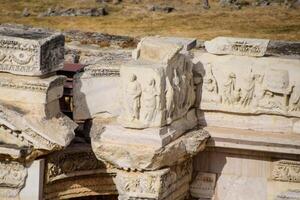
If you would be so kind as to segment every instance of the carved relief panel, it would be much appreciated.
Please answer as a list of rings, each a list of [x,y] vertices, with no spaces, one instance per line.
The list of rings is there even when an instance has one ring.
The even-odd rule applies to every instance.
[[[132,62],[121,68],[122,89],[123,103],[123,114],[120,119],[122,126],[134,128],[159,127],[170,123],[185,116],[188,111],[194,103],[195,99],[194,84],[192,70],[192,64],[184,55],[179,55],[172,58],[168,64],[156,63],[152,63]]]
[[[25,29],[21,27],[14,27],[4,25],[0,27],[0,71],[10,72],[14,74],[29,75],[42,75],[50,72],[55,71],[63,67],[64,53],[64,37],[62,34],[51,32],[44,30],[31,28]]]
[[[299,108],[300,102],[300,95],[299,91],[300,81],[299,77],[300,73],[300,60],[273,58],[258,58],[231,56],[224,56],[220,57],[210,54],[205,53],[199,57],[204,67],[202,93],[200,108],[204,110],[209,110],[231,112],[236,113],[259,114],[273,114],[298,117],[300,116]]]

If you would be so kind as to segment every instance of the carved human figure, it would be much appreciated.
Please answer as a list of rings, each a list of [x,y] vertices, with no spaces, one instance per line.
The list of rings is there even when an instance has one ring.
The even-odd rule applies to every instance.
[[[292,111],[300,111],[300,86],[298,85],[299,86],[294,86],[292,87],[292,91],[289,101],[289,110]]]
[[[220,98],[218,94],[218,88],[217,81],[213,74],[211,64],[208,64],[208,69],[206,70],[206,74],[204,78],[203,79],[203,101],[210,102],[219,102],[220,100]]]
[[[188,89],[188,85],[187,78],[185,74],[184,73],[181,77],[181,81],[182,79],[180,86],[180,90],[179,103],[179,107],[181,110],[184,106],[186,101]]]
[[[276,101],[275,97],[274,99],[274,94],[270,91],[266,90],[264,93],[264,94],[263,98],[259,101],[258,106],[265,109],[271,109],[276,110],[276,109],[281,111],[285,110],[284,106],[280,103],[282,102]]]
[[[177,73],[176,69],[174,69],[174,76],[172,82],[173,80],[174,92],[174,100],[175,112],[178,112],[178,108],[180,99],[180,89],[181,91],[180,85],[180,81],[178,76]]]
[[[186,67],[186,76],[188,88],[187,95],[188,93],[186,100],[186,108],[190,108],[193,104],[194,105],[196,97],[195,90],[193,74],[191,70],[188,70],[188,64]]]
[[[252,73],[252,69],[250,75],[248,82],[248,85],[246,89],[245,88],[245,93],[241,100],[241,105],[245,107],[250,105],[250,103],[251,103],[254,96],[255,86],[256,78],[254,74]]]
[[[140,108],[140,99],[142,92],[141,86],[139,82],[138,83],[137,78],[135,74],[131,74],[129,79],[129,83],[127,84],[126,91],[126,98],[128,113],[129,116],[131,121],[140,119],[139,118]]]
[[[174,90],[168,77],[167,76],[166,83],[166,89],[165,93],[166,97],[166,101],[167,117],[167,121],[169,122],[171,121],[174,110]]]
[[[226,82],[223,86],[224,87],[222,99],[223,103],[229,104],[233,104],[234,102],[235,97],[234,93],[235,89],[236,75],[234,73],[230,73],[228,76],[228,78]]]
[[[159,110],[160,104],[160,100],[159,93],[156,88],[156,84],[155,79],[151,79],[146,87],[143,92],[143,104],[145,111],[145,117],[144,117],[147,122],[151,122],[155,118],[155,114],[156,110]]]

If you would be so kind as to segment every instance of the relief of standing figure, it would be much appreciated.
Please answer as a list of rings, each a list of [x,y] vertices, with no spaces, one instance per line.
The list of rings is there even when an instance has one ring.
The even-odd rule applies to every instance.
[[[174,90],[168,77],[167,76],[166,85],[166,92],[165,90],[166,98],[166,102],[167,118],[167,122],[170,122],[172,118],[174,110],[174,100],[173,102],[174,96]]]
[[[180,91],[181,93],[180,82],[179,77],[178,77],[176,69],[174,69],[174,74],[173,81],[174,89],[173,87],[174,91],[174,100],[175,112],[175,116],[178,112],[179,105],[180,99]]]
[[[235,87],[236,75],[234,73],[230,73],[228,77],[228,79],[226,83],[225,82],[224,87],[222,101],[223,103],[232,104],[234,103],[235,97]]]
[[[249,79],[247,88],[245,90],[245,94],[242,98],[241,101],[241,105],[245,107],[250,105],[250,103],[251,103],[254,96],[255,86],[256,78],[254,74],[253,75],[252,71],[251,69],[250,77]]]
[[[126,89],[126,97],[128,112],[129,118],[130,116],[131,121],[140,119],[139,118],[140,106],[140,99],[142,92],[141,86],[139,82],[138,83],[137,78],[135,74],[132,74],[130,77],[129,82]]]
[[[144,105],[143,107],[145,110],[145,119],[147,122],[151,122],[155,118],[155,114],[156,110],[159,110],[160,106],[160,99],[159,94],[156,88],[156,84],[154,79],[151,79],[146,87],[143,92],[143,101]]]

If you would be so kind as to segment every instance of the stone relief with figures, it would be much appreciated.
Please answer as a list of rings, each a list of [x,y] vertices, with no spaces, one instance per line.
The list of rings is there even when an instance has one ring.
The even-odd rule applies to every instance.
[[[287,61],[280,59],[272,58],[274,59],[268,67],[260,68],[261,62],[257,61],[257,65],[255,65],[255,61],[250,58],[246,58],[251,60],[250,64],[244,63],[242,67],[238,66],[240,63],[232,61],[224,63],[209,61],[203,63],[205,73],[203,73],[202,90],[202,95],[200,107],[203,110],[207,110],[222,111],[234,113],[257,114],[272,114],[296,117],[300,117],[300,88],[299,90],[300,83],[299,78],[294,74],[300,70],[292,66],[300,63],[298,60]],[[283,67],[285,63],[287,67]]]
[[[120,71],[122,81],[123,103],[123,112],[120,118],[120,121],[123,126],[133,128],[160,127],[170,123],[185,116],[188,111],[194,103],[195,99],[193,72],[192,74],[193,65],[185,55],[175,51],[179,47],[175,46],[175,50],[168,50],[176,53],[172,54],[164,52],[160,54],[168,54],[168,59],[164,58],[161,62],[151,60],[147,60],[140,58],[123,66]],[[145,39],[141,47],[140,45],[141,50],[145,49],[144,45],[148,46]],[[147,54],[150,54],[151,50],[147,49]],[[163,57],[159,55],[155,55],[158,57]]]

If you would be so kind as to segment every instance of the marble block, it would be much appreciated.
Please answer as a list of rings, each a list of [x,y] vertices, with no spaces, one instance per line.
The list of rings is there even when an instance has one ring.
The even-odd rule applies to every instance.
[[[31,77],[19,76],[10,74],[2,73],[0,76],[0,101],[2,105],[13,107],[24,113],[29,113],[35,115],[39,115],[43,117],[52,117],[60,113],[59,103],[58,99],[62,97],[63,93],[63,88],[65,80],[65,76],[53,76],[46,78]]]
[[[255,117],[262,119],[265,118],[267,124],[263,125],[263,129],[273,131],[275,128],[279,131],[286,129],[292,130],[293,124],[295,119],[300,117],[300,81],[299,77],[300,73],[300,59],[293,59],[273,57],[261,57],[257,58],[244,56],[226,55],[221,56],[195,51],[194,54],[195,72],[201,79],[197,86],[197,96],[200,101],[199,107],[202,111],[212,113],[212,112],[219,113],[218,119],[221,120],[222,114],[226,125],[227,121],[232,119],[228,118],[230,113],[240,115],[240,119],[249,117],[249,121],[245,120],[242,124],[230,124],[230,126],[238,128],[242,126],[251,129],[258,126],[259,122],[255,122]],[[275,116],[273,121],[263,116],[264,115]],[[281,118],[288,123],[277,123]],[[249,122],[254,124],[254,126],[248,126]],[[222,124],[220,120],[218,124]]]
[[[155,170],[160,168],[163,166],[171,166],[195,154],[203,149],[209,136],[208,133],[201,130],[195,130],[187,131],[194,127],[185,125],[179,126],[175,125],[161,128],[150,128],[143,130],[137,130],[124,128],[121,126],[113,124],[107,125],[103,125],[95,118],[93,121],[93,125],[91,129],[92,147],[97,158],[118,168],[144,170]],[[188,123],[183,121],[182,120],[181,124]]]
[[[221,54],[219,55],[226,54],[237,55],[242,56],[246,56],[261,57],[265,55],[269,42],[269,40],[263,39],[237,38],[225,37],[217,37],[210,41],[206,41],[205,43],[205,47],[208,52],[214,54]]]
[[[23,152],[22,156],[29,160],[49,152],[61,149],[65,147],[70,144],[75,135],[73,131],[77,128],[77,124],[67,117],[62,115],[48,119],[25,114],[6,107],[0,105],[0,143],[3,144],[10,145],[21,148],[28,148],[28,150]]]
[[[10,161],[0,160],[0,174],[1,172],[0,181],[0,199],[8,200],[12,200],[19,199],[19,194],[20,190],[24,187],[27,176],[27,168],[22,164],[18,162],[12,161]]]
[[[74,86],[73,90],[74,98],[74,107],[73,116],[75,120],[82,120],[89,119],[93,118],[96,114],[103,113],[108,113],[113,116],[117,116],[121,113],[120,100],[120,66],[89,66],[84,68],[84,72],[77,74],[74,79]]]
[[[139,129],[151,127],[161,127],[183,117],[193,105],[195,100],[195,95],[192,69],[193,65],[187,54],[180,53],[182,46],[168,41],[161,38],[150,37],[142,39],[137,48],[135,60],[123,65],[120,70],[121,78],[122,112],[119,121],[122,126],[129,128],[134,128]]]
[[[142,172],[128,172],[120,170],[116,170],[116,177],[113,179],[117,187],[119,195],[119,200],[141,199],[162,200],[183,200],[187,197],[189,188],[189,183],[191,179],[192,169],[192,164],[191,160],[187,161],[174,166],[154,171]]]
[[[183,50],[188,51],[194,48],[197,44],[197,40],[195,38],[191,38],[175,37],[158,37],[164,40],[165,41],[176,44],[181,45],[183,46]]]
[[[5,72],[22,75],[36,76],[40,76],[63,68],[64,54],[64,37],[61,33],[57,33],[42,29],[32,28],[22,26],[2,25],[0,28],[0,71]]]

